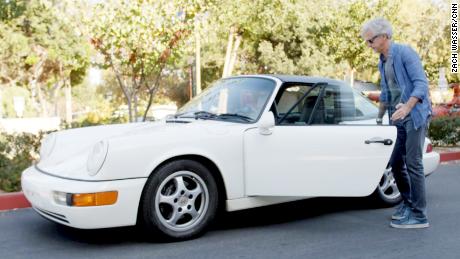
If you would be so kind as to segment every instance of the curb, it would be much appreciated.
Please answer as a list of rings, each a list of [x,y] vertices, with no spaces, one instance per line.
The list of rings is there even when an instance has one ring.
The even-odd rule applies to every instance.
[[[460,160],[460,151],[458,152],[452,152],[440,153],[440,162],[443,162],[456,160]]]
[[[0,194],[0,211],[7,210],[9,210],[21,208],[26,208],[31,207],[31,205],[25,197],[23,193],[21,192],[15,192],[13,193],[8,193]]]
[[[8,193],[0,194],[0,211],[10,210],[22,208],[27,208],[31,207],[31,205],[25,197],[23,193],[21,192],[16,192],[12,193]],[[452,152],[440,153],[440,162],[444,162],[456,160],[460,160],[460,151],[458,152]]]

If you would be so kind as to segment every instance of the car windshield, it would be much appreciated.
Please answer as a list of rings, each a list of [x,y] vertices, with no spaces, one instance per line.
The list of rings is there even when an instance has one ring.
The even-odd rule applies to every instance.
[[[257,121],[268,101],[276,85],[275,81],[263,78],[239,77],[235,78],[222,79],[216,82],[180,109],[175,115],[176,118],[190,118],[201,119],[224,120],[236,122],[244,122],[249,123]]]

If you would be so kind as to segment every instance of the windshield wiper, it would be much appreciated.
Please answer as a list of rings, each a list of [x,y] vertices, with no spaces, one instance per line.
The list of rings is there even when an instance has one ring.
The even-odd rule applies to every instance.
[[[205,111],[187,111],[185,112],[173,114],[175,119],[180,118],[196,118],[194,119],[202,118],[207,119],[205,118],[214,117],[218,115]]]
[[[243,120],[247,122],[252,122],[253,120],[253,119],[247,116],[235,113],[226,113],[222,114],[219,114],[218,117],[221,118],[225,119],[226,118],[237,118]]]
[[[180,117],[189,118],[191,117],[189,116],[185,116],[183,115],[188,114],[192,112],[188,111],[187,112],[177,113],[173,115],[174,119],[176,119]]]
[[[190,112],[191,111],[177,114],[173,115],[176,119],[181,117],[184,118],[207,119],[227,119],[234,118],[245,121],[246,122],[251,122],[254,120],[253,119],[247,116],[241,114],[233,113],[229,113],[217,114],[210,112],[206,111],[202,111]],[[193,113],[193,115],[190,114]]]
[[[194,113],[194,118],[197,119],[213,119],[218,118],[218,115],[210,112],[204,111],[198,111]]]

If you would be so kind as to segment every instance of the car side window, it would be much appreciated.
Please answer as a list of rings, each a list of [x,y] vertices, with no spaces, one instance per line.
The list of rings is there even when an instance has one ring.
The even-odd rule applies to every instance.
[[[277,103],[277,107],[278,115],[277,120],[280,125],[329,125],[352,124],[365,124],[363,121],[376,118],[377,114],[377,108],[371,103],[358,93],[353,91],[350,87],[342,85],[335,85],[329,84],[325,86],[317,87],[311,90],[312,85],[295,85],[287,87],[282,91]],[[309,90],[310,92],[306,95]]]
[[[317,124],[340,124],[344,121],[351,119],[355,116],[356,111],[354,103],[354,99],[352,90],[348,88],[342,87],[335,85],[329,85],[326,89],[323,99],[324,105],[324,110],[320,111],[324,113],[324,121]]]
[[[320,106],[324,108],[316,110],[321,115],[315,115],[325,118],[322,120],[318,120],[313,124],[364,124],[369,123],[369,119],[374,125],[374,120],[377,116],[378,110],[371,102],[348,86],[334,85],[328,85],[325,90],[322,102]]]
[[[366,120],[372,120],[372,123],[376,117],[377,119],[378,113],[378,109],[376,105],[372,103],[369,99],[358,92],[357,91],[353,91],[355,104],[356,108],[356,112],[355,121]]]
[[[277,121],[281,121],[280,125],[306,125],[313,110],[317,96],[319,96],[320,91],[321,87],[317,87],[312,90],[312,85],[291,85],[283,89],[276,103],[278,113],[277,116]]]

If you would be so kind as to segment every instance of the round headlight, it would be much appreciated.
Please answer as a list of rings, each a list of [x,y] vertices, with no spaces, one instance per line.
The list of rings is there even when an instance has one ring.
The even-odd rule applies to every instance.
[[[91,152],[89,154],[87,162],[87,169],[90,176],[93,176],[98,173],[102,166],[105,160],[106,156],[108,152],[108,142],[104,140],[103,141],[99,141],[93,148]]]
[[[56,142],[56,138],[57,138],[55,133],[52,133],[48,135],[42,140],[40,150],[40,160],[43,160],[50,156],[54,148]]]

